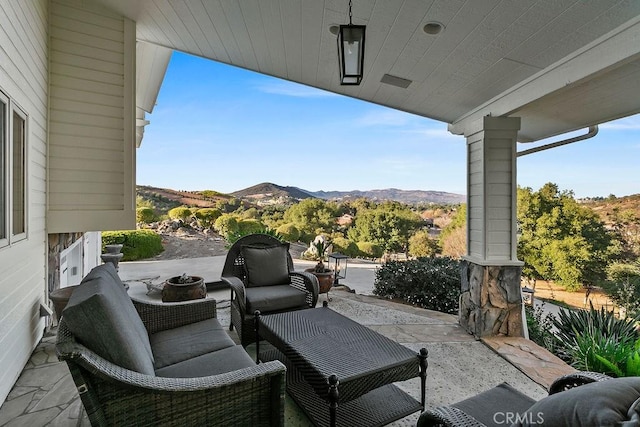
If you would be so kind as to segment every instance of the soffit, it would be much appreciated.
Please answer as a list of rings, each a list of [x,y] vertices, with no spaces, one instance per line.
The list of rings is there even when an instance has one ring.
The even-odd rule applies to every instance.
[[[469,113],[494,114],[493,100],[619,28],[640,15],[640,2],[604,0],[594,1],[572,0],[353,0],[353,23],[367,25],[364,80],[360,86],[340,86],[338,82],[336,38],[329,31],[329,26],[348,22],[347,0],[137,0],[96,0],[137,22],[137,39],[218,61],[450,123],[460,123]],[[557,99],[568,93],[551,86],[541,86],[536,101],[526,98],[508,112],[521,114],[523,118],[523,140],[533,140],[639,111],[640,97],[626,84],[635,82],[638,66],[627,61],[619,65],[626,68],[627,80],[620,80],[617,64],[603,63],[601,68],[607,72],[595,72],[571,83],[572,91],[569,99]],[[587,83],[592,79],[598,78],[597,85],[608,101],[603,105],[577,104],[581,98],[588,97],[593,86]],[[413,82],[405,89],[379,82],[387,73]],[[422,28],[430,20],[445,24],[445,31],[436,36],[425,34]],[[555,105],[552,118],[539,116],[550,105]]]

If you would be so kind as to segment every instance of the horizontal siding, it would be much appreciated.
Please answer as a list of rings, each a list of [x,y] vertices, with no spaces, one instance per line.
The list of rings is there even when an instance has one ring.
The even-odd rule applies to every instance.
[[[49,182],[49,196],[48,205],[50,229],[57,232],[82,231],[76,216],[85,213],[84,223],[92,223],[91,230],[100,229],[103,215],[107,212],[112,223],[118,212],[122,213],[122,229],[134,222],[132,196],[134,159],[128,146],[134,144],[132,126],[127,125],[134,120],[126,115],[134,113],[127,109],[127,103],[133,100],[133,84],[127,87],[127,81],[134,81],[134,65],[127,65],[135,56],[127,57],[127,41],[135,47],[134,35],[128,35],[124,18],[98,8],[81,7],[77,4],[60,0],[52,2],[51,25],[50,113]]]
[[[0,406],[4,401],[42,335],[44,323],[39,316],[39,304],[45,301],[46,275],[45,269],[47,245],[45,225],[47,129],[48,45],[47,33],[48,0],[17,1],[13,0],[0,0],[0,88],[27,114],[28,126],[27,142],[28,146],[27,168],[28,232],[26,239],[0,249],[0,367]]]

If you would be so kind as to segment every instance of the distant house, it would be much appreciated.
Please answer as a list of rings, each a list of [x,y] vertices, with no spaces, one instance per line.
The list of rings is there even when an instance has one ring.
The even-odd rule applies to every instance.
[[[354,218],[355,217],[349,214],[345,214],[336,219],[337,224],[341,226],[346,227],[350,226],[353,222]]]

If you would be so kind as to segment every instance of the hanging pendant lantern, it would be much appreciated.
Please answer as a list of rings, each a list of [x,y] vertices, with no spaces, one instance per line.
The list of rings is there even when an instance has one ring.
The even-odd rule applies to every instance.
[[[352,25],[352,2],[349,0],[349,25],[339,25],[338,38],[338,47],[340,74],[340,85],[359,85],[363,77],[365,37],[366,26],[362,25]]]

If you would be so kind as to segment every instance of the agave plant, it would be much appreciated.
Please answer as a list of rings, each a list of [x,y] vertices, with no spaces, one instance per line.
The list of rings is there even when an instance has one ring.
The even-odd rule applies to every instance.
[[[634,318],[619,319],[610,311],[606,311],[603,306],[600,310],[596,310],[591,303],[590,310],[572,310],[560,309],[557,318],[553,319],[553,324],[557,330],[556,335],[558,341],[561,346],[565,343],[572,343],[578,334],[593,334],[595,330],[601,333],[606,338],[612,337],[622,343],[628,343],[632,345],[640,336],[636,327],[637,322],[640,320],[638,317]]]
[[[558,345],[568,357],[570,362],[576,369],[600,372],[615,376],[631,376],[640,375],[640,338],[636,325],[638,318],[632,319],[619,319],[603,308],[595,310],[592,305],[588,311],[584,310],[570,311],[561,309],[557,318],[553,319],[553,323],[556,328],[555,337]]]

